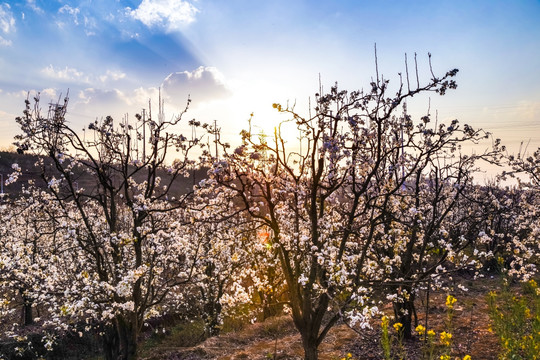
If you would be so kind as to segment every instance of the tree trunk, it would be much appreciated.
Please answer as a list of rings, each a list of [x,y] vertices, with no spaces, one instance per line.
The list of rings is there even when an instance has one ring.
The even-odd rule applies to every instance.
[[[263,290],[258,292],[260,298],[263,312],[263,321],[271,317],[277,316],[280,312],[280,307],[277,303],[277,299],[275,299],[274,293],[266,294]]]
[[[412,320],[413,315],[415,312],[414,299],[414,295],[410,293],[409,299],[403,299],[402,302],[394,302],[393,305],[394,313],[396,321],[402,324],[403,337],[406,339],[412,339],[412,327],[413,329]]]
[[[119,317],[117,324],[118,329],[120,336],[120,355],[122,360],[131,360],[137,358],[137,341],[136,324],[131,323],[123,317]]]
[[[22,317],[23,323],[26,326],[31,325],[34,323],[32,307],[33,301],[25,296],[23,295]]]
[[[117,317],[114,325],[108,326],[103,337],[103,347],[105,358],[107,360],[132,360],[137,358],[137,333],[135,327],[128,322],[124,317]]]
[[[220,332],[220,324],[221,326],[220,317],[222,308],[221,304],[217,301],[213,301],[211,298],[203,307],[204,313],[203,315],[205,323],[206,332],[208,337],[217,336]]]
[[[106,360],[117,360],[119,357],[119,343],[118,334],[115,327],[111,325],[107,325],[104,331],[103,338],[103,348],[104,356]]]
[[[302,342],[304,350],[304,359],[307,360],[318,360],[318,351],[317,336],[313,334],[309,331],[304,330],[302,333]]]

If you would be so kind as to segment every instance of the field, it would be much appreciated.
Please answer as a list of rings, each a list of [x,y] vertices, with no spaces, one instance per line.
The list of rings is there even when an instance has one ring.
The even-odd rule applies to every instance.
[[[180,324],[166,330],[166,334],[152,335],[142,346],[142,358],[147,360],[170,359],[219,359],[223,360],[242,359],[303,359],[303,350],[301,341],[289,316],[283,315],[260,323],[247,325],[242,329],[228,332],[220,336],[207,339],[199,343],[188,346],[177,346],[188,341],[197,342],[197,332],[203,329],[195,325]],[[487,299],[489,291],[501,288],[501,279],[496,277],[473,282],[461,279],[462,283],[471,285],[469,291],[458,293],[453,322],[453,333],[452,356],[462,358],[466,355],[470,355],[472,359],[495,360],[502,351],[497,335],[491,330]],[[359,334],[343,323],[333,328],[320,348],[319,358],[325,360],[334,360],[346,358],[349,353],[353,359],[372,360],[383,359],[381,344],[381,331],[379,321],[374,321],[371,329],[361,330]],[[446,292],[432,292],[430,296],[428,328],[440,333],[446,329],[446,308],[445,304]],[[422,359],[422,339],[416,334],[413,339],[404,342],[406,359]],[[417,301],[419,325],[425,323],[425,299]],[[517,293],[521,291],[520,285],[514,284],[512,290]],[[390,315],[392,310],[388,303],[383,310]],[[399,352],[395,338],[394,343],[394,351]]]

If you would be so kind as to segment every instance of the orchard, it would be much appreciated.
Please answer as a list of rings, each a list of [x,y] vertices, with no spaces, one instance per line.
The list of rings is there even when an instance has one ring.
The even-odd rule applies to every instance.
[[[509,284],[523,281],[529,286],[525,296],[539,297],[537,268],[539,260],[540,149],[531,154],[508,155],[500,141],[487,132],[455,120],[445,124],[428,113],[415,119],[406,109],[425,92],[439,97],[456,88],[457,68],[435,77],[430,60],[429,81],[422,83],[410,68],[392,82],[378,73],[363,90],[347,91],[333,85],[328,93],[317,93],[307,115],[288,105],[272,104],[277,114],[288,117],[271,136],[260,137],[248,126],[237,139],[222,139],[217,127],[191,120],[188,125],[204,129],[204,138],[183,136],[177,130],[188,109],[167,122],[161,111],[155,118],[138,115],[135,126],[108,117],[88,124],[84,136],[69,124],[69,97],[43,111],[39,96],[26,100],[24,111],[16,120],[21,130],[15,141],[18,151],[34,158],[40,181],[23,181],[24,170],[15,162],[4,185],[21,187],[17,195],[3,196],[0,205],[0,313],[5,339],[15,340],[13,356],[52,358],[68,337],[94,339],[104,359],[138,359],[142,339],[147,330],[166,326],[166,320],[202,321],[205,339],[226,332],[226,323],[252,323],[278,316],[290,316],[307,360],[319,359],[319,350],[332,328],[344,324],[360,334],[382,325],[380,358],[406,358],[403,341],[422,341],[424,358],[454,359],[451,324],[454,308],[455,277],[465,274],[474,282],[495,271]],[[447,292],[446,313],[429,315],[446,317],[449,328],[438,335],[418,321],[419,297],[434,290]],[[495,330],[504,333],[506,308],[496,303],[505,296],[489,295]],[[483,185],[474,177],[485,163],[500,165],[499,180]],[[539,346],[538,331],[525,343],[504,351],[524,359]],[[523,329],[538,329],[538,311],[523,316]],[[463,149],[485,141],[491,145],[483,152],[467,153]],[[294,143],[286,133],[300,134]],[[501,181],[515,179],[511,187]],[[393,341],[388,331],[397,333]]]

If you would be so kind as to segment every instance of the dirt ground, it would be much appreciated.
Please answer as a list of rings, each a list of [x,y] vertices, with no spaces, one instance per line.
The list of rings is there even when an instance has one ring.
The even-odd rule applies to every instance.
[[[223,360],[246,359],[303,359],[303,352],[300,339],[290,318],[284,316],[248,326],[242,330],[211,338],[196,346],[188,348],[164,347],[157,346],[145,360],[170,359],[218,359]],[[496,281],[488,279],[474,285],[468,292],[458,292],[453,295],[457,298],[452,324],[452,359],[469,355],[474,359],[495,360],[499,352],[499,345],[496,336],[489,331],[489,319],[486,298],[487,293],[497,285]],[[359,334],[343,324],[334,327],[319,348],[321,360],[340,360],[350,353],[355,360],[375,360],[382,359],[380,321],[376,320],[372,329],[364,330]],[[438,334],[446,329],[446,293],[432,293],[430,295],[428,322],[428,329],[432,329]],[[407,353],[406,359],[422,359],[422,341],[417,336],[403,343]],[[425,324],[426,310],[425,298],[417,301],[417,314],[419,324]],[[388,305],[382,310],[390,315],[392,305]]]

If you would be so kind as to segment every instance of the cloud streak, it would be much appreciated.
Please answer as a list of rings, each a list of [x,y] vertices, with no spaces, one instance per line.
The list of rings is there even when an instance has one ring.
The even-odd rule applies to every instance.
[[[15,20],[11,11],[11,8],[9,4],[5,3],[1,4],[0,5],[0,29],[3,33],[8,34],[15,30]]]
[[[44,10],[40,8],[40,7],[36,5],[35,0],[27,0],[27,6],[35,12],[41,14],[45,13],[44,12]]]
[[[82,72],[74,68],[67,67],[67,66],[63,69],[57,69],[51,64],[40,71],[47,77],[68,82],[76,82],[89,83],[90,81],[89,77]]]
[[[0,36],[0,46],[12,46],[12,41],[3,37],[4,36],[11,33],[15,31],[15,19],[13,16],[10,5],[6,3],[2,3],[4,4],[0,4],[0,32],[4,34]]]
[[[50,65],[42,69],[41,72],[46,77],[64,82],[72,82],[76,83],[89,84],[97,81],[98,80],[102,83],[110,81],[118,81],[123,79],[127,76],[124,72],[118,71],[107,70],[105,74],[99,75],[97,76],[85,74],[85,73],[75,68],[72,68],[67,66],[63,69],[59,68],[55,68],[51,63]]]

